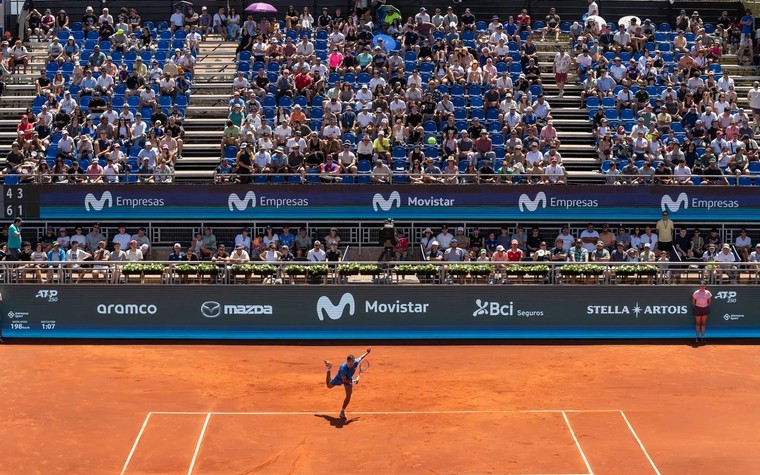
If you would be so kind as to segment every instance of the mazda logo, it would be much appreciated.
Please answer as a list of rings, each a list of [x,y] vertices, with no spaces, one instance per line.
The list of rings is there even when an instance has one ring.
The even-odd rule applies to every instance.
[[[214,318],[218,317],[221,313],[221,306],[218,302],[212,301],[207,301],[201,304],[201,312],[204,317],[209,318]]]

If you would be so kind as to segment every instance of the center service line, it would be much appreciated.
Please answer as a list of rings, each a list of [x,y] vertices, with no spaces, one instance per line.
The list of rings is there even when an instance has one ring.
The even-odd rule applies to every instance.
[[[192,475],[192,474],[201,445],[212,413],[206,413],[206,418],[198,439],[194,454],[193,455],[190,466],[188,471],[188,475]]]

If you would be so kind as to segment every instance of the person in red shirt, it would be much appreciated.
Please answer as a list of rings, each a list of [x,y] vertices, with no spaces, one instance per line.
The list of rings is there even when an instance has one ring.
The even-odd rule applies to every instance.
[[[304,68],[294,77],[294,82],[298,95],[305,95],[310,100],[310,88],[312,84],[312,79],[309,73],[308,69]]]
[[[519,245],[518,241],[514,238],[511,242],[511,248],[507,252],[507,260],[511,262],[518,262],[522,260],[524,256],[523,251],[518,247]]]
[[[32,140],[33,124],[28,121],[28,117],[26,114],[21,116],[21,121],[17,127],[17,131],[19,138],[19,140],[24,141],[28,141]]]
[[[340,174],[340,168],[334,161],[333,155],[328,155],[326,158],[326,162],[320,165],[321,180],[324,182],[331,182],[340,181],[340,177],[336,176]]]
[[[520,32],[525,31],[532,32],[531,23],[531,18],[526,9],[522,9],[521,13],[517,15],[516,21],[519,27]]]

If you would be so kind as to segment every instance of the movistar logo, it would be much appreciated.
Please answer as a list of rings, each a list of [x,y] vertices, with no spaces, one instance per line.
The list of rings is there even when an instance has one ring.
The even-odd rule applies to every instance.
[[[249,204],[251,208],[256,208],[256,194],[252,191],[248,191],[242,200],[236,193],[231,193],[228,198],[228,207],[230,211],[235,211],[236,208],[239,211],[244,211],[248,208]]]
[[[316,308],[319,320],[323,322],[325,313],[330,320],[339,320],[343,315],[347,306],[349,315],[353,316],[355,312],[355,301],[353,295],[350,293],[344,293],[341,297],[339,303],[335,306],[327,296],[323,296],[319,298]]]
[[[96,199],[94,194],[88,193],[85,197],[84,202],[84,206],[86,211],[100,211],[107,205],[108,209],[113,206],[113,199],[112,195],[110,191],[105,191],[102,195],[100,199]]]
[[[543,208],[546,208],[547,202],[547,198],[545,192],[539,192],[534,199],[530,199],[527,194],[523,194],[519,197],[518,206],[520,212],[524,212],[527,209],[528,212],[533,212],[538,209],[539,205]]]
[[[677,200],[673,200],[669,195],[664,195],[661,200],[661,211],[678,212],[683,204],[683,209],[688,209],[689,205],[689,200],[688,196],[684,191],[678,195]]]
[[[379,193],[375,193],[372,200],[372,205],[375,212],[377,212],[379,207],[383,211],[388,211],[394,206],[397,208],[401,206],[401,197],[399,191],[393,191],[387,200]]]

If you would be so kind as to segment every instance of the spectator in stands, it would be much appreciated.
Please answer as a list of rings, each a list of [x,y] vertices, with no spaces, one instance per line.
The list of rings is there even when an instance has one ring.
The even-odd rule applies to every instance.
[[[742,262],[747,262],[749,257],[750,252],[752,247],[752,241],[747,232],[746,228],[742,228],[740,231],[740,235],[735,238],[734,245],[736,250]]]
[[[566,176],[566,172],[564,167],[560,163],[559,165],[556,157],[552,157],[550,160],[550,165],[544,170],[545,178],[544,182],[548,184],[565,184]]]
[[[709,162],[709,166],[703,170],[702,175],[702,185],[728,185],[728,182],[724,175],[723,171],[717,166],[717,160],[713,157]]]
[[[84,237],[85,241],[84,249],[92,254],[94,254],[99,248],[100,242],[105,242],[106,238],[100,231],[100,227],[96,222],[91,228],[90,232]]]
[[[26,74],[29,63],[29,56],[27,48],[23,44],[21,40],[17,40],[15,43],[13,48],[11,48],[11,55],[9,59],[9,69],[14,72],[17,72],[19,66],[23,66],[23,73]]]

